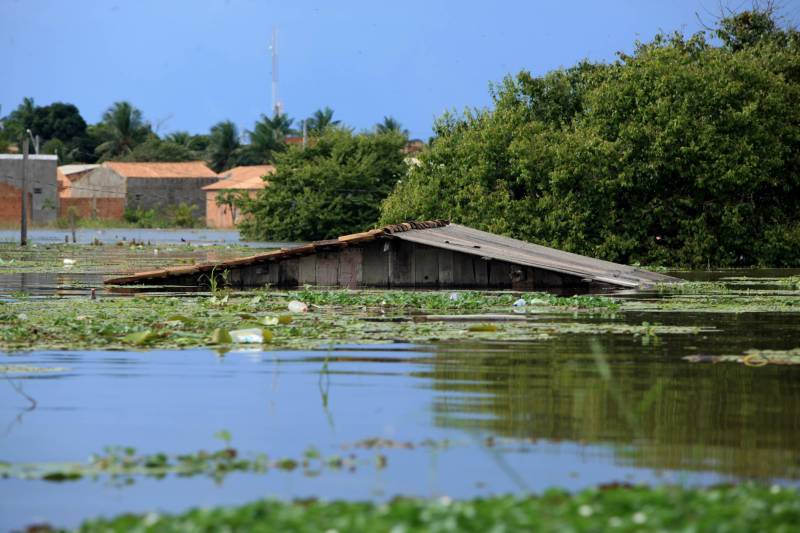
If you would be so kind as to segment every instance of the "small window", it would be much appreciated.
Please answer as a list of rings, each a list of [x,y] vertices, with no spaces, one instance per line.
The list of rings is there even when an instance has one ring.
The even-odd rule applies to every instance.
[[[34,194],[42,194],[42,189],[40,188],[34,188],[33,190]]]

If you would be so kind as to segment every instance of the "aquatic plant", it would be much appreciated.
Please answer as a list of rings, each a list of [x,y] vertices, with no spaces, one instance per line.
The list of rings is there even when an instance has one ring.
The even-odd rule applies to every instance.
[[[698,489],[667,487],[654,488],[614,485],[584,490],[574,494],[555,489],[535,496],[498,496],[468,500],[455,500],[445,497],[430,500],[398,498],[386,503],[305,500],[293,502],[283,502],[270,499],[233,507],[197,508],[175,515],[151,513],[85,521],[77,530],[83,533],[137,531],[339,531],[353,532],[402,531],[406,532],[451,531],[477,532],[496,531],[718,531],[791,531],[800,521],[800,496],[796,489],[747,485]]]

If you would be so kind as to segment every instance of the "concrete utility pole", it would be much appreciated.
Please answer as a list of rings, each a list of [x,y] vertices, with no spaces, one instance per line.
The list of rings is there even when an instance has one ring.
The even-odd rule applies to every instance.
[[[38,155],[39,154],[40,138],[38,134],[34,137],[30,129],[26,129],[27,133],[30,137],[34,145],[34,153]]]
[[[21,227],[20,242],[21,246],[27,246],[27,204],[26,200],[27,194],[27,166],[29,150],[29,141],[27,138],[23,138],[22,182],[21,187]]]

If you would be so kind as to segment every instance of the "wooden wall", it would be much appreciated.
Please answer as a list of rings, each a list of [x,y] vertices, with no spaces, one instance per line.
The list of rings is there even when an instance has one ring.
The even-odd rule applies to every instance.
[[[580,278],[513,264],[394,239],[377,241],[342,249],[323,250],[311,255],[286,258],[254,265],[232,268],[229,274],[230,284],[237,287],[260,287],[268,284],[278,287],[294,287],[308,284],[320,286],[398,288],[500,288],[531,289],[578,286],[582,284]]]

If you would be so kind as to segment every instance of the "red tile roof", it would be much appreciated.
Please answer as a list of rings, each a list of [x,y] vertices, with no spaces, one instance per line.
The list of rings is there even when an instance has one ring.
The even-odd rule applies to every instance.
[[[224,178],[216,183],[203,187],[203,190],[209,191],[230,189],[237,190],[259,190],[264,188],[269,184],[261,177],[274,173],[276,168],[272,165],[256,165],[254,166],[240,166],[221,173]]]
[[[206,166],[205,162],[201,161],[183,162],[115,162],[109,161],[102,164],[113,170],[122,176],[129,178],[209,178],[218,177],[218,175]]]

